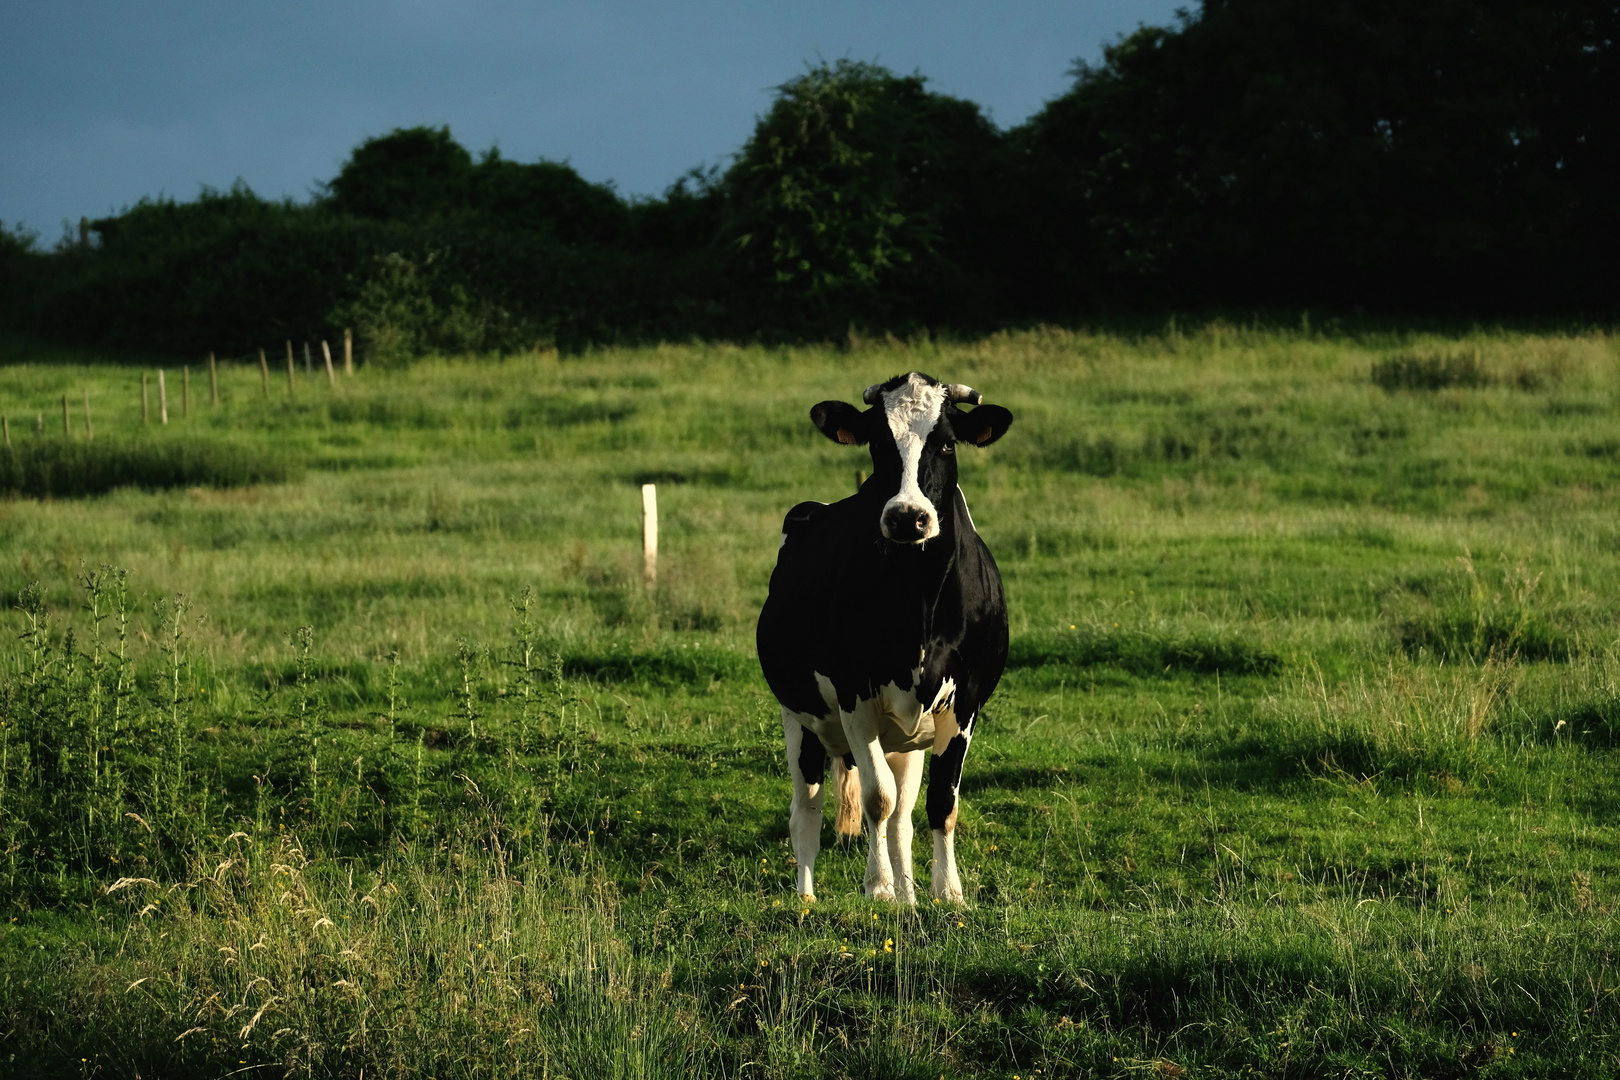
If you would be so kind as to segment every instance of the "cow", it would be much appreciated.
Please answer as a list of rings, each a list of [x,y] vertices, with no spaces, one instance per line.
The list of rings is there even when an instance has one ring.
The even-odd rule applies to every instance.
[[[809,411],[813,423],[827,438],[844,445],[869,445],[873,472],[854,496],[833,504],[802,502],[787,513],[769,589],[757,626],[757,650],[763,673],[779,703],[793,791],[789,818],[799,896],[812,903],[828,765],[840,803],[834,830],[844,836],[860,835],[856,796],[870,836],[863,892],[872,899],[915,904],[912,814],[922,781],[924,749],[933,749],[926,808],[934,845],[930,892],[934,900],[960,904],[964,898],[953,851],[961,770],[977,718],[1002,676],[1008,650],[1008,619],[1000,572],[975,527],[958,484],[956,446],[986,446],[1004,435],[1014,417],[970,388],[912,371],[865,390],[866,411],[841,401],[823,401]]]

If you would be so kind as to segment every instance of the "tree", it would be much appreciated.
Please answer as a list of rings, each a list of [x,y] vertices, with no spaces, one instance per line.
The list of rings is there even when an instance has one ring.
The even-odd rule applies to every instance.
[[[1365,304],[1387,309],[1529,309],[1612,301],[1587,271],[1618,236],[1614,199],[1620,115],[1614,51],[1620,6],[1591,0],[1534,6],[1495,0],[1447,0],[1414,6],[1389,0],[1208,0],[1173,29],[1143,29],[1107,49],[1100,67],[1077,66],[1075,86],[1015,133],[1016,161],[1029,182],[1031,235],[1054,237],[1054,248],[1090,253],[1089,267],[1052,266],[1096,295],[1146,294],[1158,303]]]
[[[473,164],[471,155],[452,138],[448,126],[438,128],[418,127],[397,130],[361,143],[328,186],[328,206],[336,211],[383,220],[405,220],[462,209],[467,205]]]
[[[985,244],[983,225],[999,135],[974,104],[927,91],[922,76],[899,77],[875,65],[845,61],[817,66],[778,88],[777,100],[758,125],[723,181],[728,213],[723,235],[736,273],[787,320],[825,329],[848,319],[906,322],[938,318],[972,300],[973,257]]]

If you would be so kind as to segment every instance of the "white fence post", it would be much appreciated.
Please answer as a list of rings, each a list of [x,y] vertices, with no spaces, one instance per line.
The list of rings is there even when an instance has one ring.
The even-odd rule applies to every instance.
[[[644,584],[647,590],[651,591],[656,587],[657,569],[658,526],[656,487],[652,484],[643,484],[642,489],[643,516]]]

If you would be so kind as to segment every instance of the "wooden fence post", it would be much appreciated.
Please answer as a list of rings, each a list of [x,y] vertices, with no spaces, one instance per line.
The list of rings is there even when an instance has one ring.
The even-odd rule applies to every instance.
[[[303,344],[303,356],[306,375],[311,375],[313,372],[310,343],[306,340]]]
[[[211,406],[217,408],[220,403],[217,379],[217,372],[215,354],[210,351],[209,358],[209,369],[211,393]]]
[[[289,338],[286,343],[287,373],[289,392],[289,398],[295,393],[294,356],[292,343]]]
[[[321,343],[326,372],[328,376],[329,386],[335,386],[335,378],[331,351],[327,341],[324,338]]]
[[[656,488],[654,484],[644,484],[642,488],[643,514],[644,582],[646,589],[650,591],[655,589],[657,574],[658,522]]]
[[[36,437],[42,437],[44,433],[43,411],[40,410],[36,412]]]
[[[87,441],[93,441],[93,425],[91,412],[90,397],[87,386],[83,391],[84,417],[87,439]]]
[[[864,470],[856,470],[856,491],[859,492],[866,480],[866,475]]]
[[[352,376],[354,372],[353,365],[353,347],[352,331],[347,328],[344,331],[344,364],[346,376]]]
[[[64,437],[71,437],[71,433],[70,416],[68,402],[68,396],[64,393],[61,398]]]
[[[189,417],[189,365],[183,366],[182,390],[182,418]]]
[[[143,425],[149,424],[149,406],[148,383],[148,375],[144,370],[141,374],[141,399],[142,419]]]
[[[262,390],[264,398],[268,400],[269,396],[268,379],[268,367],[264,349],[258,349],[261,372]]]
[[[168,418],[166,396],[166,386],[165,371],[162,369],[158,369],[158,386],[160,410],[160,422],[165,425],[168,423]]]

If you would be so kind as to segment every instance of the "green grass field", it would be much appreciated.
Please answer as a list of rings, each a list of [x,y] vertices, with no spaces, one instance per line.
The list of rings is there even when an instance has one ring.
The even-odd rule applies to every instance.
[[[209,405],[206,364],[191,367],[189,416],[168,371],[170,424],[142,423],[139,371],[4,341],[0,401],[13,444],[0,454],[0,576],[7,638],[0,648],[0,1070],[21,1076],[1134,1076],[1596,1076],[1620,1069],[1620,829],[1620,342],[1606,333],[1351,331],[1212,325],[1147,334],[1028,332],[979,341],[778,350],[720,345],[428,361],[402,372],[272,379],[265,397],[256,363],[221,365],[219,408]],[[902,910],[859,897],[864,849],[824,850],[814,906],[794,896],[779,718],[753,658],[752,631],[788,506],[847,495],[868,459],[815,433],[808,407],[914,368],[975,386],[1018,418],[995,448],[961,454],[962,486],[1010,594],[1013,659],[966,762],[958,845],[968,906]],[[658,483],[662,552],[656,593],[641,587],[639,484]]]

